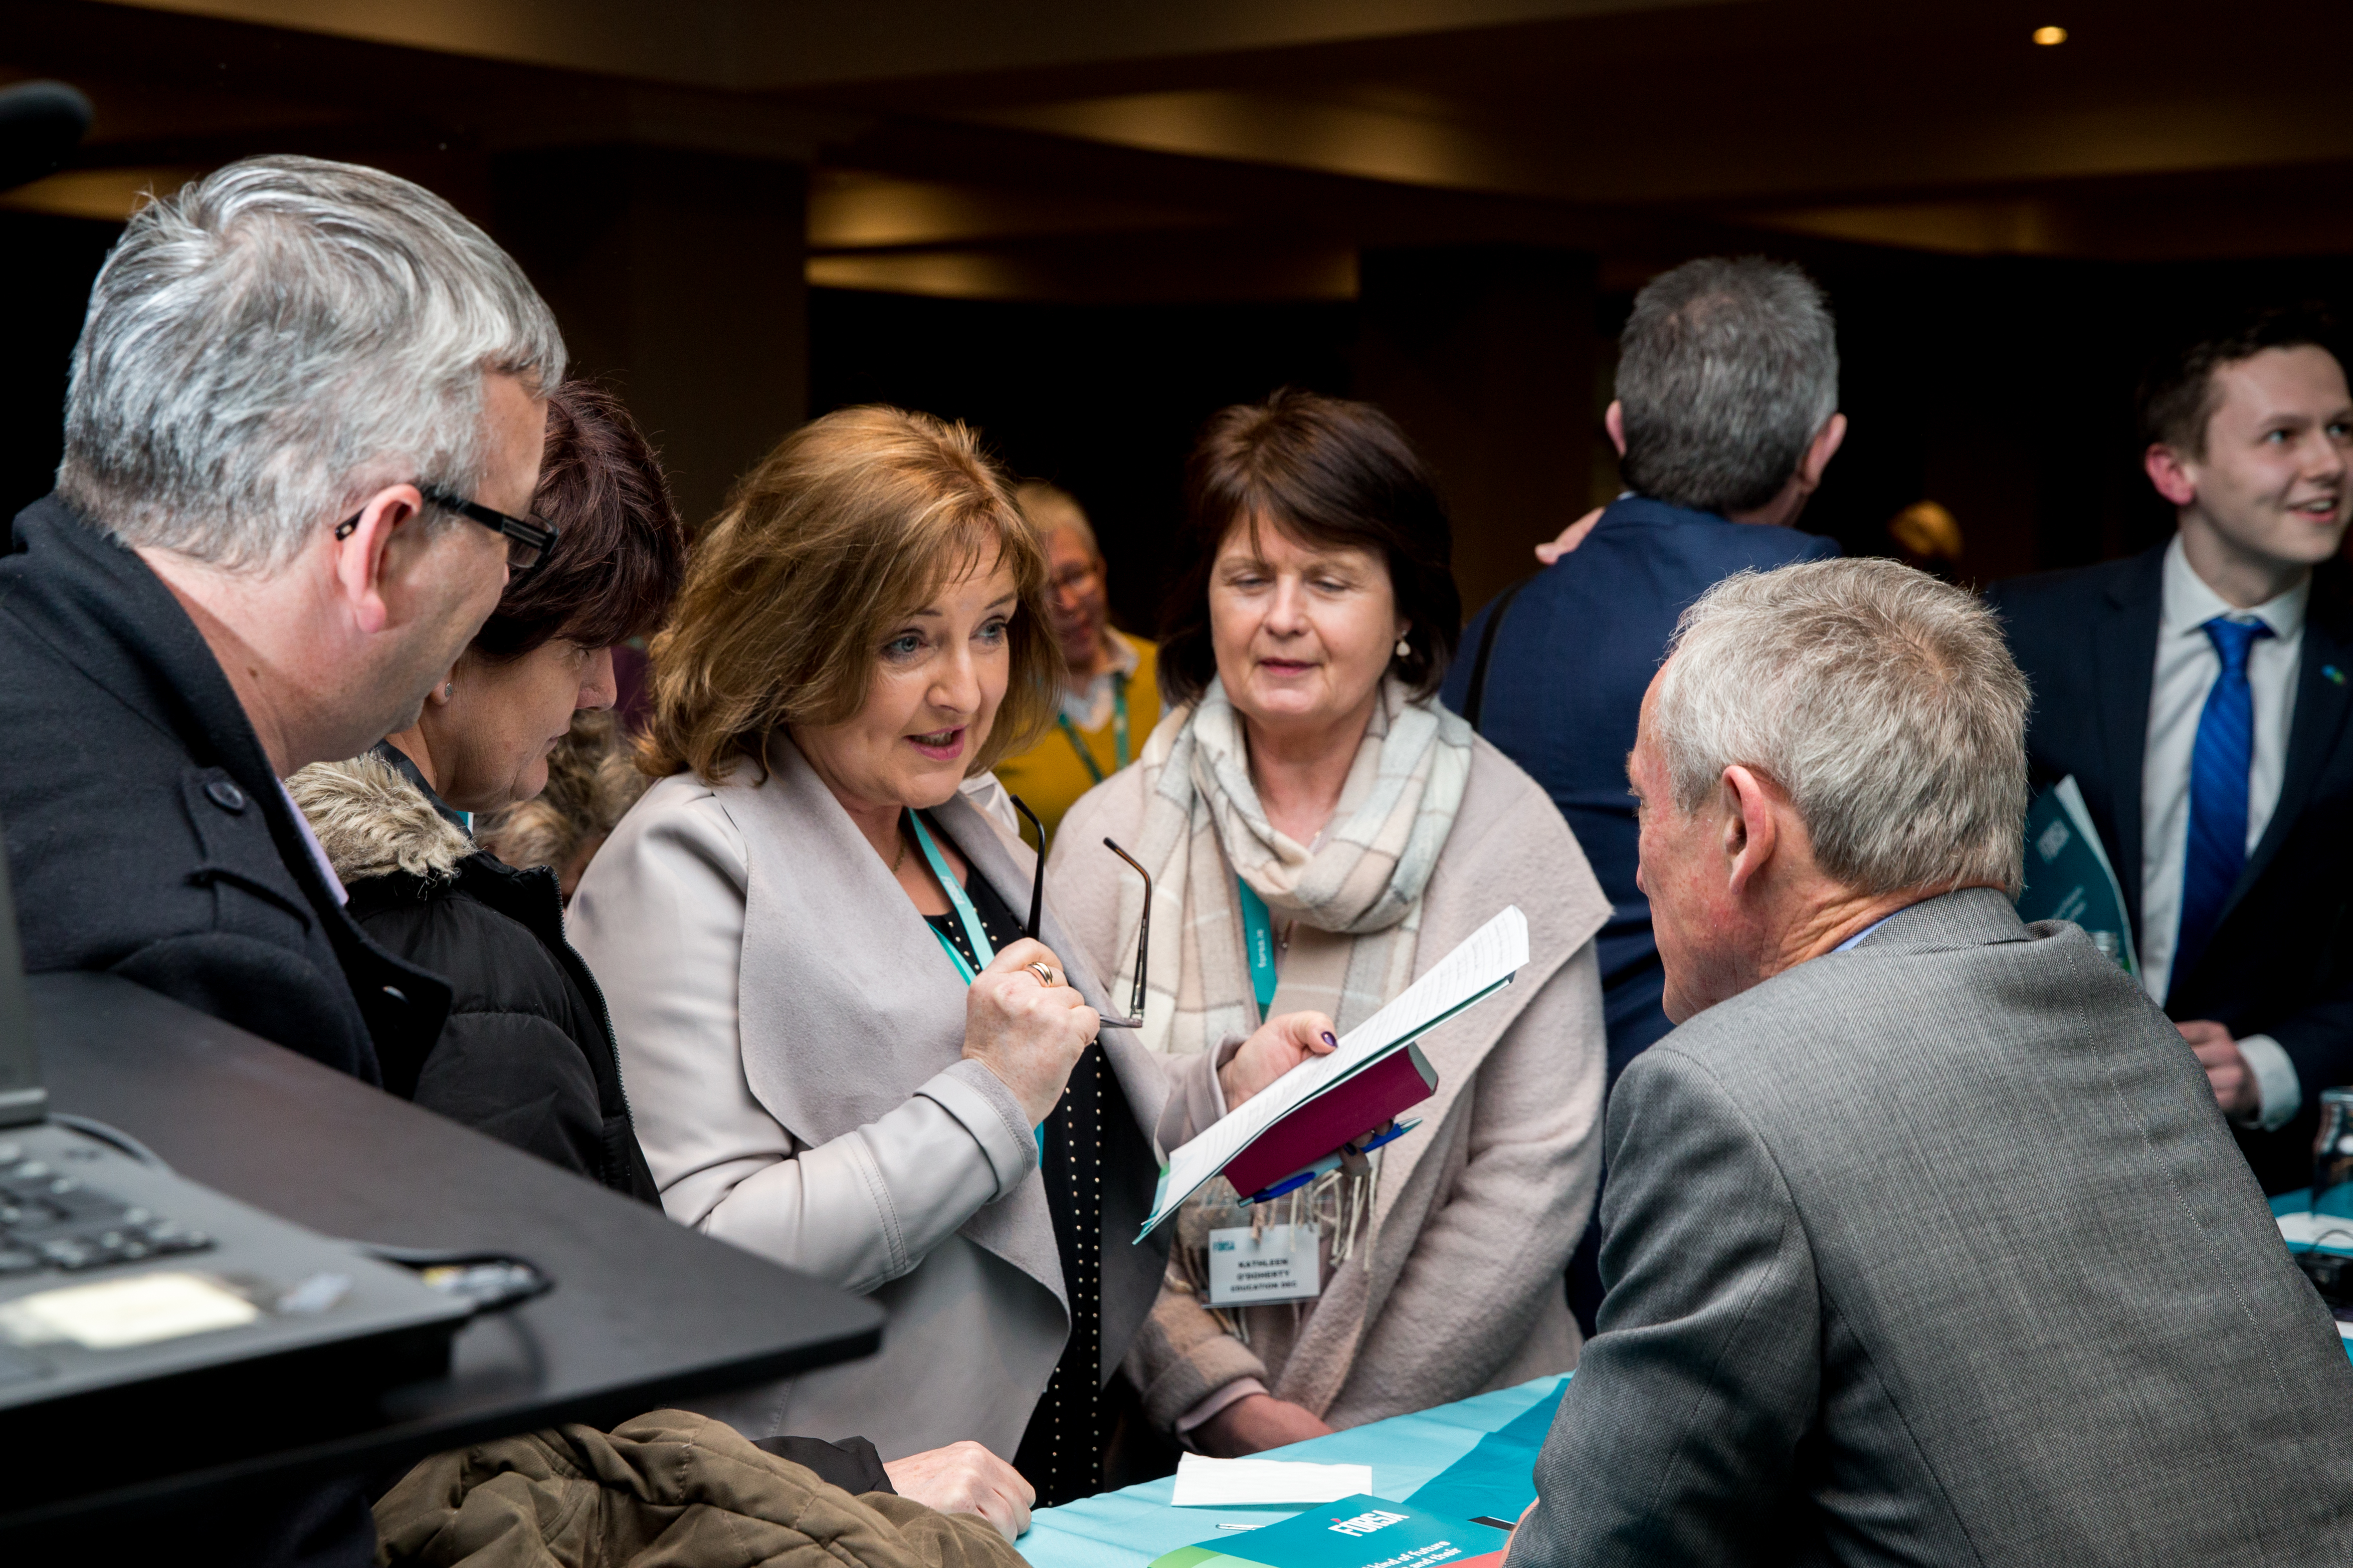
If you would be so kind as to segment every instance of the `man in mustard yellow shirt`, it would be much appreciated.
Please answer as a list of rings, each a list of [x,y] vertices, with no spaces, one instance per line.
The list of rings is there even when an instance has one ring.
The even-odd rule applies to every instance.
[[[1160,717],[1154,643],[1118,633],[1109,626],[1104,563],[1088,518],[1071,495],[1051,485],[1033,480],[1018,487],[1016,500],[1043,537],[1048,555],[1050,617],[1069,671],[1054,729],[1032,750],[999,763],[995,771],[1003,785],[1038,815],[1050,836],[1071,806],[1091,787],[1131,762]]]

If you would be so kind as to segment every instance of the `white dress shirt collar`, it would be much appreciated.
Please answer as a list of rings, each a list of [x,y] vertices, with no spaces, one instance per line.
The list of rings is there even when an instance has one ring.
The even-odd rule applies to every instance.
[[[2202,635],[2205,623],[2217,616],[2263,621],[2283,643],[2295,638],[2303,628],[2310,594],[2310,574],[2306,574],[2295,585],[2264,604],[2245,610],[2228,603],[2200,577],[2189,562],[2179,533],[2166,550],[2163,565],[2160,637],[2178,635]]]

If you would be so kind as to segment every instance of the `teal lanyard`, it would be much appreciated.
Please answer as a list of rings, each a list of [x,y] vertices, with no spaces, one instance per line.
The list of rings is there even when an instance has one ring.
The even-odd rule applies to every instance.
[[[970,944],[984,967],[994,959],[996,951],[987,935],[976,910],[961,884],[954,878],[938,848],[917,815],[912,809],[906,815],[927,862],[947,896]],[[975,981],[977,973],[950,939],[927,921],[925,922],[968,986]],[[1041,1167],[1045,1158],[1045,1129],[1042,1123],[1032,1129]]]
[[[1127,675],[1124,672],[1114,672],[1113,678],[1114,716],[1113,724],[1115,767],[1124,768],[1130,761],[1130,734],[1127,699]],[[1093,783],[1102,784],[1105,776],[1091,750],[1066,713],[1058,711],[1057,723],[1078,754]]]
[[[1247,883],[1237,877],[1237,885],[1244,925],[1246,952],[1261,1022],[1269,1016],[1277,987],[1271,915],[1261,898]]]
[[[906,815],[926,860],[946,895],[982,968],[994,959],[996,950],[984,931],[980,918],[961,884],[952,875],[939,849],[916,814],[911,810]],[[976,970],[946,935],[934,927],[929,928],[968,986],[976,978]]]

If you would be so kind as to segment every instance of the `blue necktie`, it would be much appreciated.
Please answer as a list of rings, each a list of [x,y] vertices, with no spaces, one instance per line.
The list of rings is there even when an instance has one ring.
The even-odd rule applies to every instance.
[[[2253,751],[2253,710],[2246,664],[2254,641],[2274,635],[2267,625],[2217,616],[2202,624],[2221,664],[2199,720],[2190,770],[2190,809],[2179,937],[2170,972],[2174,984],[2189,973],[2210,939],[2245,863],[2249,811],[2248,794]]]

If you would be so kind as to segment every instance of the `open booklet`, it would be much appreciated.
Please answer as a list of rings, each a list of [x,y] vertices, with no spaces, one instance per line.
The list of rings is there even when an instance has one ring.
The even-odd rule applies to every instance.
[[[1527,921],[1522,912],[1514,905],[1504,910],[1387,1005],[1344,1037],[1333,1053],[1303,1061],[1194,1139],[1173,1151],[1160,1175],[1154,1208],[1135,1239],[1141,1241],[1263,1135],[1300,1108],[1335,1090],[1401,1050],[1430,1030],[1509,983],[1529,958]]]

